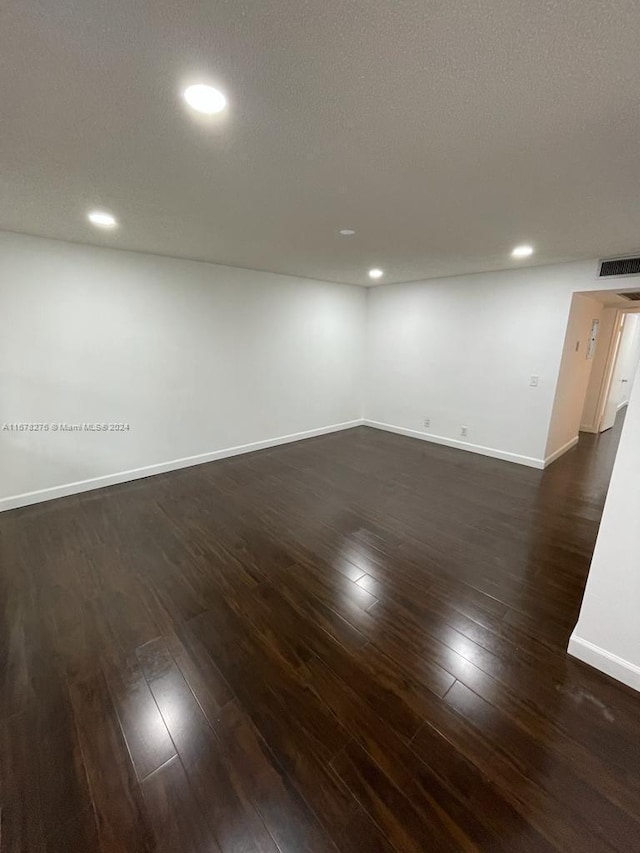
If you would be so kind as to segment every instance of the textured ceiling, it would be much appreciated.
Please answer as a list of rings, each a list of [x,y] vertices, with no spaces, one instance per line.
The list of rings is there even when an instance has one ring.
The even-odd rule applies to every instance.
[[[0,12],[0,228],[342,282],[368,284],[367,268],[382,266],[389,282],[509,267],[512,246],[530,241],[538,251],[526,264],[618,254],[640,249],[640,8],[635,0],[311,0],[6,0]],[[201,79],[216,83],[229,95],[229,110],[215,121],[194,120],[179,97],[183,86]],[[85,222],[86,210],[98,206],[112,210],[122,222],[116,233],[98,232]],[[354,238],[336,236],[343,226],[358,230]]]

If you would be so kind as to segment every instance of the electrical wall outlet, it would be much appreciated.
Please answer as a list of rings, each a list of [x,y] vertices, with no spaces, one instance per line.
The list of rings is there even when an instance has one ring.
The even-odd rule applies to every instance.
[[[429,428],[430,426],[430,419],[426,418],[423,423],[423,425],[425,428]]]
[[[461,433],[460,431],[461,436],[466,437],[468,434],[468,427],[466,426],[462,426],[461,429]]]

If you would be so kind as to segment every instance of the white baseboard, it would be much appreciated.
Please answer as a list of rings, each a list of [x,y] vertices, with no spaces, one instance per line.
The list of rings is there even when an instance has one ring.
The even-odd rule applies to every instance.
[[[574,634],[569,641],[568,650],[569,654],[636,690],[640,691],[640,667]]]
[[[571,449],[577,444],[579,440],[579,436],[576,436],[555,451],[544,460],[544,468],[546,468],[560,457]]]
[[[348,429],[362,425],[362,418],[351,421],[233,447],[182,458],[125,471],[21,494],[0,499],[0,512],[108,486],[127,482],[163,473],[272,447]]]
[[[419,431],[380,422],[364,419],[362,424],[378,429],[458,449],[539,469],[544,467],[544,460],[487,447]]]

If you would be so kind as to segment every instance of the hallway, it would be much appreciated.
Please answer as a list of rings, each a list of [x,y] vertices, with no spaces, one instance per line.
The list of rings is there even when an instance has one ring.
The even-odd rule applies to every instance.
[[[544,472],[363,427],[0,514],[0,722],[2,853],[97,851],[269,851],[273,853],[409,851],[640,852],[640,697],[566,655],[566,643],[575,624],[624,416],[602,436],[582,435],[578,445]]]

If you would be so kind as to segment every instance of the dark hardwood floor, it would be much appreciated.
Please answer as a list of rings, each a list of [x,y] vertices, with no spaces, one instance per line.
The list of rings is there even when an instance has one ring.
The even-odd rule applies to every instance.
[[[122,851],[303,853],[307,851],[577,851],[640,851],[640,696],[566,656],[564,648],[576,620],[620,430],[620,425],[598,438],[589,435],[545,473],[365,428],[353,430],[19,510],[1,515],[0,669],[1,851]]]

